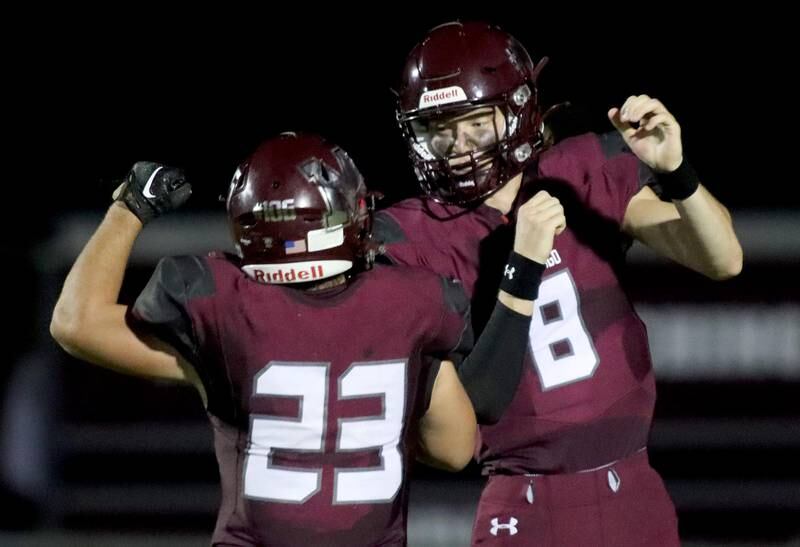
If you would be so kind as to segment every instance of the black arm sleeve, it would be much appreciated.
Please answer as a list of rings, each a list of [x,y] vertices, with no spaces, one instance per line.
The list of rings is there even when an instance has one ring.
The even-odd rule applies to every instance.
[[[531,317],[517,313],[498,301],[486,326],[468,357],[464,360],[458,370],[458,375],[473,405],[479,424],[490,425],[497,423],[511,402],[517,390],[522,373],[525,356],[528,346]]]

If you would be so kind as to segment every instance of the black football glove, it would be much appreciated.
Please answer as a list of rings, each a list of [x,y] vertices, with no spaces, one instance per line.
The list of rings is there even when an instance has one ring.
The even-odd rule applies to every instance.
[[[161,215],[173,211],[185,203],[191,195],[191,186],[186,180],[184,173],[181,169],[152,162],[141,161],[134,164],[125,181],[114,193],[114,199],[123,201],[127,206],[140,220],[144,224]]]

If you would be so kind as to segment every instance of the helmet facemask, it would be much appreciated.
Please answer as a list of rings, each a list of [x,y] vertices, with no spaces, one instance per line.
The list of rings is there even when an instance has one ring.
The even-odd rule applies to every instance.
[[[434,200],[450,204],[465,205],[477,202],[493,194],[534,160],[544,146],[542,117],[539,106],[536,83],[539,73],[546,63],[546,57],[535,65],[523,46],[513,37],[494,26],[479,22],[460,23],[456,21],[436,27],[414,48],[407,58],[398,92],[397,118],[421,187]],[[454,119],[488,107],[500,113],[504,132],[496,126],[492,142],[474,141],[469,148],[447,150],[447,146],[440,146],[425,135],[433,123],[449,118]]]

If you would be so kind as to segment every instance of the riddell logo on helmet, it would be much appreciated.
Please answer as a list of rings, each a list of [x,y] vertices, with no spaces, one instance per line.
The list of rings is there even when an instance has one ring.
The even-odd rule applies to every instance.
[[[286,284],[316,281],[337,275],[351,269],[353,262],[346,260],[316,260],[318,261],[299,262],[279,264],[253,264],[242,266],[243,271],[253,280],[265,284]]]
[[[452,86],[450,87],[426,92],[420,97],[419,108],[423,108],[462,101],[466,101],[467,99],[466,95],[462,88],[458,86]]]
[[[322,265],[318,265],[305,269],[298,269],[292,268],[284,270],[280,269],[272,272],[268,272],[257,269],[253,271],[253,278],[257,281],[263,283],[287,283],[311,281],[325,277]]]

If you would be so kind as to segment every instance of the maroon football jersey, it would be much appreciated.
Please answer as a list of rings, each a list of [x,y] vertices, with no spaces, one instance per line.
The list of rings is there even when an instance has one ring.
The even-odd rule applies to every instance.
[[[406,479],[414,420],[425,410],[438,358],[459,361],[471,342],[471,331],[465,326],[469,303],[460,286],[421,269],[380,266],[359,275],[345,286],[314,294],[283,286],[259,284],[246,277],[236,265],[223,258],[180,257],[163,260],[134,306],[133,316],[181,351],[195,367],[206,390],[222,484],[222,500],[213,543],[231,545],[404,545],[407,507]]]
[[[486,472],[525,473],[568,472],[595,467],[628,456],[646,444],[655,397],[654,381],[645,328],[621,287],[619,273],[629,241],[620,230],[627,203],[652,176],[615,133],[604,135],[587,134],[565,140],[544,153],[535,167],[525,174],[516,207],[542,189],[559,198],[565,209],[568,229],[557,237],[541,283],[531,326],[528,364],[513,402],[497,425],[481,428],[482,442],[479,455]],[[473,311],[490,310],[513,239],[513,227],[504,224],[502,215],[484,205],[472,210],[441,206],[427,200],[411,199],[382,212],[377,225],[386,244],[386,254],[396,263],[424,265],[442,275],[460,278],[473,297]]]

